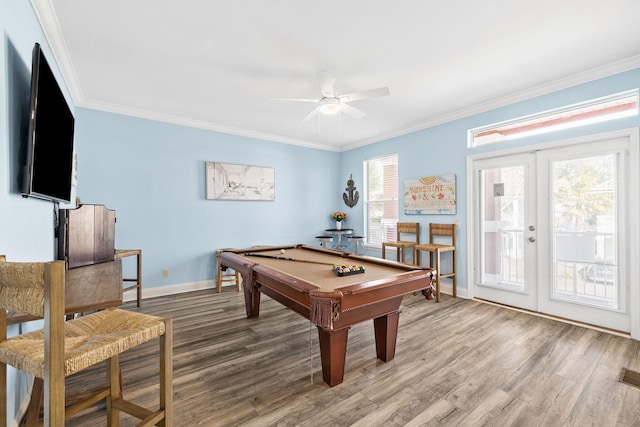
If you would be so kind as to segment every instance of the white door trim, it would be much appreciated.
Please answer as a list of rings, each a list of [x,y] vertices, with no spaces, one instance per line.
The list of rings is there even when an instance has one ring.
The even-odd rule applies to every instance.
[[[468,155],[466,161],[467,191],[467,249],[469,253],[467,260],[468,281],[467,285],[469,298],[475,298],[475,285],[478,280],[478,274],[477,267],[479,254],[475,253],[475,236],[478,229],[478,218],[474,218],[475,197],[477,193],[474,189],[474,161],[508,155],[599,141],[605,139],[622,138],[626,137],[630,139],[629,159],[640,164],[639,133],[639,128],[626,129],[551,142]],[[629,214],[628,223],[628,232],[627,263],[629,283],[629,300],[631,329],[630,334],[633,339],[640,339],[640,238],[639,234],[640,226],[640,216],[639,197],[637,191],[630,191],[629,196],[627,210]],[[640,173],[637,167],[628,167],[629,188],[640,187]]]

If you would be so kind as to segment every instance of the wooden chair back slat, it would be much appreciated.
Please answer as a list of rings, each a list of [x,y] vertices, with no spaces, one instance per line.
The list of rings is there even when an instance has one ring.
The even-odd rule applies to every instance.
[[[413,234],[414,236],[413,240],[417,243],[419,243],[419,232],[420,224],[416,222],[398,222],[397,225],[397,241],[409,241],[404,239],[404,235],[409,234]]]
[[[431,223],[429,229],[430,227],[430,243],[438,243],[434,241],[434,236],[447,236],[451,237],[451,246],[456,246],[456,241],[455,237],[456,235],[455,228],[455,224],[441,224]]]
[[[44,317],[45,280],[45,268],[46,264],[41,262],[27,263],[7,263],[3,255],[0,261],[0,309],[16,312],[22,312],[33,316]]]

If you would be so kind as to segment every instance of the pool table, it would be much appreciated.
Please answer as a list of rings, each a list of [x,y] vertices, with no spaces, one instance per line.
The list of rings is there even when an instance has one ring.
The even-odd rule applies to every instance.
[[[223,250],[219,256],[222,268],[232,268],[242,275],[247,318],[253,318],[259,315],[261,292],[309,319],[318,329],[323,378],[330,387],[343,382],[348,333],[350,326],[373,318],[377,358],[386,362],[394,359],[401,300],[405,294],[422,291],[425,296],[430,297],[433,271],[429,268],[299,244],[291,246],[263,247]],[[364,266],[364,273],[341,275],[334,273],[334,264]]]

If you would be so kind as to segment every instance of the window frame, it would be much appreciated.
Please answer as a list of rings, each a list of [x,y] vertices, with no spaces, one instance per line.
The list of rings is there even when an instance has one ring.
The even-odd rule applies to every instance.
[[[383,241],[389,240],[387,235],[388,229],[393,228],[395,231],[395,225],[399,219],[399,192],[398,161],[399,157],[396,152],[387,154],[363,160],[364,199],[364,210],[363,214],[364,220],[364,245],[373,248],[381,248]],[[383,197],[374,199],[372,195],[372,177],[369,176],[369,166],[373,164],[378,164],[378,167],[392,166],[394,170],[388,175],[382,172],[381,179],[382,188],[373,189],[378,193],[383,192]],[[373,220],[370,213],[372,205],[380,205],[378,211],[382,212],[382,218]],[[388,197],[384,197],[385,188],[389,189]],[[379,228],[378,233],[373,233],[375,228]],[[395,217],[389,214],[395,211]],[[372,234],[376,234],[375,238]]]
[[[507,141],[515,140],[529,136],[549,133],[557,130],[573,128],[606,121],[614,120],[618,118],[634,116],[639,114],[639,88],[626,91],[534,114],[475,128],[468,130],[468,148],[476,148]],[[481,138],[485,138],[484,142]]]

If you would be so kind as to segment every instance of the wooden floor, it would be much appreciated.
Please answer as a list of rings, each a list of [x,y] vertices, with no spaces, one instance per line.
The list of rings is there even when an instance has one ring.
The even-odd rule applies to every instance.
[[[174,318],[174,388],[175,426],[546,426],[640,426],[640,389],[617,381],[622,368],[640,370],[640,342],[475,301],[445,296],[440,304],[410,294],[404,298],[395,359],[387,364],[376,359],[372,322],[357,325],[350,330],[344,383],[331,389],[322,380],[316,330],[305,319],[263,295],[260,319],[245,319],[243,296],[230,287],[219,293],[204,291],[145,300],[140,311]],[[157,406],[157,345],[146,345],[122,358],[125,396],[143,405]],[[68,426],[105,426],[103,403],[69,421]],[[79,383],[96,381],[96,370],[68,380],[70,391]],[[122,415],[122,426],[135,425],[133,420]]]

